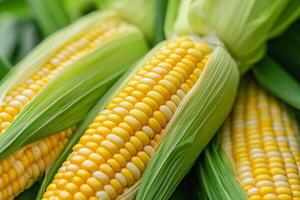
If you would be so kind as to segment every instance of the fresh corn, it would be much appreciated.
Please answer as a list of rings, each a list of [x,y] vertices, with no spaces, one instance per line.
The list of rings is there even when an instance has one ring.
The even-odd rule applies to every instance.
[[[59,169],[52,182],[48,187],[42,199],[46,200],[55,199],[100,199],[133,198],[146,167],[162,137],[177,132],[172,129],[174,125],[181,124],[183,129],[179,133],[186,133],[185,124],[180,123],[180,118],[184,116],[193,122],[199,120],[197,108],[205,111],[210,104],[214,103],[219,106],[224,105],[230,107],[234,93],[233,89],[237,84],[237,69],[231,58],[220,49],[192,37],[183,37],[178,39],[170,40],[159,45],[149,54],[116,91],[109,103],[105,105],[105,109],[99,112],[88,126],[78,143],[73,147],[73,151]],[[199,98],[203,97],[201,87],[213,78],[215,73],[224,74],[223,79],[219,80],[219,86],[224,89],[221,94],[216,95],[219,101],[213,102],[207,101],[205,106],[198,103]],[[221,123],[229,109],[225,109],[224,113],[215,118],[215,123]],[[205,144],[197,145],[198,148],[203,148]],[[211,127],[210,131],[214,131],[218,127]],[[209,141],[204,137],[202,143]],[[178,135],[177,139],[185,137]],[[190,157],[196,159],[197,155]],[[194,113],[183,113],[187,111]]]
[[[33,184],[55,161],[74,132],[70,127],[76,125],[96,102],[129,65],[145,52],[147,48],[141,32],[121,19],[115,13],[108,12],[104,13],[94,13],[80,20],[69,27],[53,35],[38,47],[9,74],[2,83],[0,89],[0,160],[0,199],[11,199]]]
[[[255,200],[262,199],[267,200],[276,199],[280,200],[295,199],[300,199],[300,147],[299,128],[293,114],[289,108],[264,90],[252,79],[246,79],[241,84],[236,102],[231,115],[225,123],[220,132],[220,142],[214,143],[205,151],[204,159],[199,162],[199,178],[209,199],[244,199]],[[219,191],[218,194],[212,191]],[[224,149],[225,153],[221,153]],[[233,170],[230,169],[232,165]],[[232,187],[225,187],[229,185]]]
[[[146,45],[141,32],[136,28],[125,22],[114,13],[110,12],[104,13],[94,13],[82,19],[70,26],[52,36],[40,45],[34,51],[12,70],[1,84],[0,91],[0,134],[0,158],[3,158],[24,145],[38,140],[44,137],[73,126],[81,120],[92,106],[127,67],[146,51]],[[62,119],[68,119],[63,122]]]
[[[104,41],[112,40],[116,36],[123,33],[125,24],[117,18],[109,18],[106,22],[96,25],[86,32],[79,35],[53,53],[50,58],[46,59],[44,63],[29,77],[8,90],[0,104],[1,111],[0,116],[1,119],[0,130],[2,134],[6,129],[17,116],[25,105],[26,106],[47,84],[69,65],[81,58],[88,55],[90,53],[101,46]]]
[[[32,186],[35,181],[41,176],[50,165],[54,163],[56,159],[60,154],[67,143],[69,139],[72,135],[74,130],[72,129],[68,129],[23,147],[15,152],[4,159],[0,161],[0,199],[3,200],[8,199],[12,199],[26,189]]]
[[[56,165],[62,165],[43,197],[43,199],[133,199],[137,191],[136,199],[168,199],[180,181],[192,166],[197,157],[225,119],[229,112],[234,99],[239,79],[239,71],[243,73],[248,70],[250,66],[262,57],[265,51],[265,42],[269,37],[273,27],[280,27],[275,22],[289,2],[278,1],[270,6],[270,1],[229,1],[208,1],[204,0],[184,1],[170,1],[170,20],[167,26],[171,29],[169,39],[155,47],[133,71],[130,76],[110,91],[109,101],[104,100],[100,102],[96,108],[98,115],[93,111],[76,135],[84,134],[81,138],[73,142],[74,146],[71,153],[71,148],[67,148],[59,160],[67,160]],[[182,22],[190,30],[177,33]],[[51,170],[47,177],[48,182],[54,175],[55,170]],[[223,9],[234,11],[229,15],[224,15]],[[237,16],[241,13],[248,13],[242,20]],[[189,36],[177,39],[182,34]],[[130,11],[128,17],[135,17]],[[250,31],[245,35],[245,29]],[[230,56],[228,52],[232,54],[234,59]],[[262,8],[256,13],[257,8]]]

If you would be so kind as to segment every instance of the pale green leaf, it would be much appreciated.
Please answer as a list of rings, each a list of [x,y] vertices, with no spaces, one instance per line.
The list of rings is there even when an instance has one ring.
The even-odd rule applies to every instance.
[[[156,151],[148,164],[141,180],[141,185],[138,191],[136,200],[160,199],[168,199],[179,183],[191,168],[198,156],[222,124],[229,113],[235,97],[238,84],[239,76],[238,69],[235,62],[223,48],[217,47],[211,56],[200,78],[190,92],[189,92],[165,129],[164,135]]]
[[[24,145],[67,128],[76,124],[86,115],[89,110],[126,68],[129,64],[133,62],[145,53],[147,49],[142,33],[137,29],[128,25],[128,30],[112,39],[105,42],[94,51],[67,66],[53,79],[23,108],[18,116],[0,137],[0,158],[3,158]],[[100,14],[95,13],[87,17],[65,30],[60,32],[43,43],[32,52],[16,67],[6,77],[0,87],[0,94],[2,98],[9,89],[29,76],[58,48],[70,39],[69,37],[74,37],[81,32],[85,30],[96,22],[101,23],[105,22],[105,16],[111,16],[108,13]]]
[[[253,69],[254,74],[259,83],[267,90],[274,95],[291,106],[300,111],[300,83],[298,82],[290,75],[278,64],[275,61],[268,57],[265,57],[262,61],[255,65]]]
[[[211,32],[215,32],[219,38],[223,41],[231,54],[240,65],[240,70],[243,75],[250,67],[264,56],[266,48],[265,43],[268,38],[272,35],[272,29],[276,26],[278,30],[282,29],[281,26],[286,27],[286,23],[280,24],[281,20],[277,21],[283,14],[290,1],[291,0],[249,0],[245,1],[237,0],[226,1],[222,0],[196,0],[192,2],[189,19],[192,27],[198,35],[203,35],[207,34],[207,30]],[[289,23],[293,22],[291,19]]]

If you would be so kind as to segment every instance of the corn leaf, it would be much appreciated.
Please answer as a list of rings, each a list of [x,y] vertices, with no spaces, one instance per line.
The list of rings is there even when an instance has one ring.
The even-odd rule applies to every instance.
[[[15,16],[17,18],[21,20],[26,20],[30,18],[30,15],[28,7],[25,1],[23,0],[3,0],[1,1],[0,2],[0,13],[2,14]]]
[[[35,19],[38,23],[45,37],[49,35],[70,23],[70,20],[61,0],[26,0],[30,7],[35,17]]]
[[[62,0],[63,2],[63,4],[71,20],[74,20],[92,11],[100,9],[100,7],[101,1],[97,0],[75,0],[77,1],[71,0]]]
[[[189,21],[188,16],[189,11],[192,0],[184,0],[186,1],[180,0],[173,0],[175,1],[170,1],[168,5],[166,17],[165,22],[165,32],[167,37],[169,38],[173,36],[181,36],[188,35],[193,33],[193,30],[191,26]]]
[[[10,66],[10,64],[5,59],[1,58],[1,55],[0,57],[0,80],[8,73]]]
[[[271,93],[285,102],[296,109],[300,111],[300,83],[298,82],[290,75],[278,64],[270,58],[266,57],[253,68],[254,75],[260,84]]]
[[[110,41],[104,42],[100,48],[69,65],[53,79],[39,92],[35,98],[25,106],[17,117],[0,137],[0,158],[3,158],[22,146],[26,144],[60,131],[76,124],[83,118],[94,104],[106,91],[127,67],[131,63],[141,56],[147,51],[147,47],[140,31],[134,27],[128,25],[128,31],[121,34]],[[56,49],[67,41],[76,34],[79,34],[95,22],[100,23],[105,21],[107,14],[95,13],[84,18],[67,29],[58,33],[51,37],[32,52],[17,66],[5,78],[0,87],[0,93],[2,99],[8,90],[32,74],[52,53]]]
[[[137,200],[158,199],[168,199],[179,183],[191,168],[198,156],[221,125],[229,113],[235,97],[239,78],[238,69],[235,62],[223,48],[217,47],[208,62],[200,78],[192,89],[184,99],[182,103],[167,126],[163,137],[156,151],[148,164],[141,180],[141,184],[136,197]]]
[[[278,30],[282,30],[286,25],[284,22],[282,25],[279,19],[283,14],[290,1],[291,0],[249,0],[245,1],[235,0],[230,1],[218,0],[193,0],[190,10],[189,17],[190,24],[195,32],[200,35],[207,34],[207,31],[216,33],[219,38],[224,42],[232,55],[240,65],[240,70],[243,75],[250,67],[264,56],[266,49],[265,42],[273,34],[272,31],[273,27],[277,27]],[[291,18],[289,22],[290,24],[292,22]]]
[[[28,189],[21,193],[21,194],[14,198],[14,200],[34,200],[36,197],[40,187],[41,183],[41,181],[37,181],[35,184]]]
[[[235,177],[232,165],[230,161],[224,151],[220,147],[220,143],[217,136],[208,146],[203,153],[203,154],[195,166],[195,171],[197,175],[199,188],[197,194],[198,199],[205,199],[214,200],[216,199],[221,200],[225,200],[229,199],[234,200],[246,200],[247,198],[245,194],[242,190]]]
[[[156,15],[155,18],[155,36],[154,43],[156,44],[160,42],[165,39],[164,28],[164,24],[166,12],[168,2],[170,1],[168,0],[155,0]]]

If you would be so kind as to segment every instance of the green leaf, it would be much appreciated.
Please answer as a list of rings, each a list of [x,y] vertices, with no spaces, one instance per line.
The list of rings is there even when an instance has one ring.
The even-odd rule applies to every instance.
[[[299,20],[291,26],[287,32],[278,38],[270,42],[269,47],[269,51],[272,56],[273,57],[283,66],[295,77],[300,81],[300,61],[299,57],[300,47],[300,20]]]
[[[9,71],[10,65],[8,63],[5,59],[1,58],[1,55],[0,57],[0,81]]]
[[[174,35],[181,36],[188,35],[192,34],[193,30],[192,30],[188,19],[188,15],[190,7],[192,0],[173,0],[168,3],[168,5],[167,12],[165,21],[165,25],[164,29],[167,37],[170,38],[174,36]]]
[[[199,188],[197,193],[198,197],[197,199],[203,199],[214,200],[216,199],[221,200],[225,200],[229,199],[234,200],[246,200],[247,198],[245,194],[236,179],[235,176],[232,164],[227,156],[220,146],[219,138],[217,135],[214,140],[210,143],[201,156],[199,160],[195,166],[195,173],[198,179],[198,186]]]
[[[164,28],[165,17],[166,15],[167,5],[169,1],[170,0],[155,0],[156,13],[155,22],[155,38],[154,43],[156,44],[160,42],[165,39]]]
[[[45,37],[49,35],[70,23],[70,21],[69,17],[61,0],[26,0],[28,3],[35,18],[35,19],[38,23]]]
[[[14,198],[14,200],[34,200],[36,197],[38,193],[39,189],[41,185],[41,181],[37,181],[35,184],[28,189],[22,192],[21,194]]]
[[[179,183],[191,168],[198,156],[222,124],[229,113],[234,101],[236,95],[239,78],[238,68],[235,62],[225,50],[221,47],[216,47],[207,63],[202,75],[193,88],[187,95],[172,118],[165,129],[164,135],[153,156],[149,162],[143,175],[141,180],[141,184],[136,197],[137,200],[159,199],[162,200],[169,198]]]
[[[122,87],[122,83],[127,79],[129,74],[133,69],[132,67],[132,69],[127,71],[108,91],[97,103],[86,116],[84,120],[80,125],[68,143],[59,157],[56,161],[54,165],[47,169],[43,182],[37,196],[36,200],[41,200],[45,191],[47,187],[58,170],[61,166],[62,164],[67,158],[72,151],[73,146],[78,143],[78,142],[80,138],[83,134],[88,126],[98,114],[110,101],[114,96],[117,91]]]
[[[298,110],[300,110],[300,84],[292,77],[279,65],[269,57],[266,57],[253,68],[254,75],[258,81],[265,89],[288,104]]]
[[[0,4],[0,13],[4,15],[10,15],[15,17],[19,19],[20,20],[28,20],[30,17],[30,13],[28,7],[28,6],[24,0],[3,0]]]

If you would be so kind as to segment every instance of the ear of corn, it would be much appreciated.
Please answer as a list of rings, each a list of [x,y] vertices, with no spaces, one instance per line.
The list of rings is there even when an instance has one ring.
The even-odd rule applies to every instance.
[[[300,198],[300,178],[299,174],[300,160],[299,131],[295,117],[289,108],[267,93],[262,89],[252,80],[245,80],[240,87],[240,91],[231,115],[225,123],[219,135],[220,142],[212,143],[210,147],[206,150],[203,158],[198,164],[199,179],[203,186],[203,190],[209,197],[209,199],[226,199],[233,197],[237,197],[235,199],[298,199]],[[218,191],[221,193],[215,193],[212,191]]]
[[[149,199],[153,198],[164,199],[170,195],[180,180],[188,171],[200,151],[206,144],[228,113],[234,98],[238,81],[238,73],[236,64],[222,47],[216,47],[193,37],[185,37],[163,42],[153,49],[132,71],[124,80],[109,93],[109,102],[102,100],[76,134],[72,151],[68,156],[65,162],[56,164],[61,166],[49,185],[42,199],[58,198],[77,199],[133,199],[139,189],[138,199]],[[161,175],[167,179],[157,182],[152,193],[149,189],[147,183],[153,184],[153,179],[157,180]],[[173,185],[167,184],[163,185],[165,193],[156,193],[158,188],[162,186],[165,180],[174,181]],[[221,114],[215,111],[221,108],[225,107]],[[157,153],[152,156],[158,145]],[[178,170],[173,165],[178,164]],[[202,123],[199,128],[198,122]]]
[[[146,169],[140,188],[138,192],[137,199],[168,199],[179,183],[190,169],[200,153],[226,118],[231,108],[236,92],[235,88],[238,82],[238,72],[235,63],[223,48],[219,47],[214,51],[206,64],[202,75],[199,80],[185,98],[179,107],[169,124],[165,129],[166,133],[156,151],[156,156],[153,157]],[[217,111],[222,110],[222,112]]]
[[[0,158],[3,158],[24,145],[65,129],[74,125],[84,118],[87,112],[99,98],[124,71],[133,62],[147,50],[146,44],[142,34],[139,30],[123,21],[114,13],[109,12],[104,13],[93,13],[47,39],[9,73],[5,78],[0,87],[1,112],[0,113],[1,122],[0,127],[1,132],[0,139]]]
[[[265,41],[269,38],[274,35],[274,31],[281,30],[286,27],[286,23],[280,23],[283,21],[278,19],[286,13],[288,15],[288,10],[290,9],[285,10],[293,0],[282,1],[278,0],[275,1],[271,0],[259,1],[261,0],[242,1],[238,0],[225,1],[221,0],[197,0],[192,2],[189,14],[189,21],[192,28],[197,34],[204,35],[211,32],[215,32],[228,48],[234,58],[241,63],[240,69],[241,73],[245,72],[256,62],[262,58],[265,52]],[[293,16],[292,19],[296,20]]]
[[[54,163],[56,159],[60,154],[65,146],[72,135],[74,131],[73,129],[67,129],[43,139],[23,147],[14,152],[10,155],[0,161],[0,200],[12,199],[26,189],[32,186],[35,181],[45,172],[46,168],[50,167]]]

